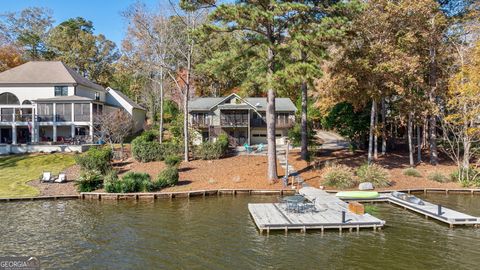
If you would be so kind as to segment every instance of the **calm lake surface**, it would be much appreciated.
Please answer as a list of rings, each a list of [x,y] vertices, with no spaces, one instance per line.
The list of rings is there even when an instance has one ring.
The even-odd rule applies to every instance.
[[[0,204],[0,256],[39,256],[43,268],[78,269],[285,269],[480,269],[480,229],[461,227],[453,229],[397,207],[386,204],[376,204],[376,216],[387,221],[387,226],[380,232],[365,230],[358,234],[345,232],[341,235],[336,231],[328,231],[322,236],[320,232],[310,232],[306,234],[291,232],[286,236],[282,233],[260,235],[249,215],[247,208],[248,202],[273,202],[279,199],[274,196],[242,196],[187,199],[159,200],[152,202],[133,201],[107,202],[73,200],[69,201],[45,201],[4,203]],[[460,195],[428,195],[423,198],[480,217],[480,196]]]

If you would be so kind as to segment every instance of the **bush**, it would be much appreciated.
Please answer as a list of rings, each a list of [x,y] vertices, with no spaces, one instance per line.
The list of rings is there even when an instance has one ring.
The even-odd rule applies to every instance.
[[[219,135],[217,139],[217,142],[220,146],[223,152],[224,155],[228,149],[229,144],[228,135],[227,135],[223,133]]]
[[[450,179],[441,173],[439,172],[433,172],[428,175],[428,179],[434,181],[443,183],[450,182]]]
[[[106,192],[111,193],[118,193],[122,192],[121,189],[121,182],[120,182],[116,171],[112,170],[104,177],[104,188]]]
[[[356,183],[352,169],[345,165],[332,164],[334,165],[329,165],[325,167],[323,175],[323,179],[327,181],[324,182],[325,185],[340,188],[348,188],[355,187]]]
[[[120,190],[122,193],[137,192],[143,192],[152,191],[154,188],[154,186],[150,179],[149,175],[145,173],[130,172],[125,175],[121,178],[119,186],[120,186]]]
[[[414,168],[406,168],[408,169],[403,170],[403,175],[407,176],[418,177],[422,177],[421,173],[419,171]]]
[[[162,171],[158,176],[155,185],[157,188],[161,188],[174,186],[178,183],[179,177],[178,169],[175,167],[168,167]]]
[[[207,141],[209,142],[205,142],[200,145],[196,146],[193,150],[194,154],[194,157],[198,159],[207,160],[218,159],[223,156],[224,152],[224,150],[222,147],[222,143],[216,142],[211,142]]]
[[[80,192],[89,192],[93,191],[102,187],[102,181],[103,183],[102,175],[99,171],[91,170],[89,171],[82,171],[82,172],[77,180],[75,184],[77,186],[77,190]]]
[[[359,168],[358,169],[356,173],[358,177],[360,182],[371,182],[374,186],[375,188],[386,187],[390,185],[389,177],[388,173],[385,169],[378,165],[374,164],[370,165],[367,164],[363,165]]]
[[[165,159],[165,164],[170,167],[174,167],[178,166],[181,162],[181,157],[177,155],[170,155],[172,156],[167,156]]]
[[[141,162],[161,161],[165,159],[165,157],[172,155],[178,155],[181,151],[180,146],[170,143],[164,143],[160,144],[156,139],[152,132],[148,132],[143,134],[132,141],[132,154],[135,159]]]
[[[480,186],[480,172],[474,168],[469,168],[467,169],[458,169],[451,174],[450,176],[452,181],[459,181],[464,187],[473,186]]]
[[[75,156],[76,163],[80,166],[82,170],[89,171],[97,171],[101,173],[105,173],[111,169],[111,160],[113,156],[111,148],[106,147],[93,147],[83,154]]]

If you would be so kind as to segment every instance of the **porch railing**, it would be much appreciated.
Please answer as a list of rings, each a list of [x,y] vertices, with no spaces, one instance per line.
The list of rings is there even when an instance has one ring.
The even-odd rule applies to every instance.
[[[295,121],[291,119],[286,120],[284,119],[278,119],[277,117],[276,122],[276,127],[279,128],[287,128],[292,127],[295,125]],[[259,118],[255,119],[251,119],[251,126],[254,127],[266,127],[266,122],[264,119],[260,119]]]
[[[90,121],[90,115],[88,114],[75,114],[74,117],[75,121],[82,121],[86,122]]]
[[[199,118],[201,119],[193,119],[192,122],[192,126],[197,127],[207,127],[211,125],[211,123],[210,119],[205,119]]]
[[[72,118],[71,115],[71,114],[64,115],[60,114],[57,114],[56,117],[56,121],[59,122],[70,122]]]
[[[16,115],[10,114],[0,114],[0,122],[14,122],[12,121],[21,122],[31,122],[32,120],[32,114],[14,114]]]
[[[220,124],[223,126],[247,126],[249,121],[249,115],[247,114],[221,114]]]

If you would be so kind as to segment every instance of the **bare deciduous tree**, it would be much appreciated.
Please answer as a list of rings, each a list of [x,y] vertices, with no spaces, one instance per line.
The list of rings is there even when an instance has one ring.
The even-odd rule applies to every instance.
[[[131,115],[125,111],[120,109],[110,112],[106,112],[99,114],[94,117],[94,129],[97,137],[98,137],[107,143],[114,149],[114,144],[120,144],[121,148],[121,157],[123,160],[123,144],[125,140],[128,136],[132,134],[133,129],[134,125],[134,121]]]

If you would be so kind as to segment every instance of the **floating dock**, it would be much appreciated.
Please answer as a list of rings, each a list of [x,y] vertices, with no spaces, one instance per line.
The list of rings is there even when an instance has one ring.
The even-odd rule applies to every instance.
[[[432,218],[447,224],[451,227],[453,227],[456,225],[469,225],[480,226],[480,218],[476,217],[453,210],[439,205],[424,201],[424,205],[420,205],[408,202],[395,197],[390,194],[383,194],[382,197],[384,197],[389,203],[397,205],[426,216],[428,218]]]
[[[269,203],[249,204],[248,209],[254,221],[260,232],[274,230],[283,230],[286,232],[289,230],[299,230],[303,232],[310,229],[321,230],[322,232],[326,229],[337,229],[341,232],[344,229],[355,230],[359,231],[362,228],[369,228],[375,230],[382,228],[386,222],[368,214],[359,215],[348,212],[348,204],[325,191],[309,187],[300,189],[300,193],[310,200],[315,199],[318,211],[307,211],[302,213],[298,213],[287,211],[284,204],[278,203]]]
[[[334,195],[312,187],[304,187],[298,192],[310,201],[315,201],[317,208],[323,210],[317,211],[310,211],[303,213],[297,213],[286,211],[284,204],[276,203],[249,204],[248,209],[254,221],[260,232],[274,230],[284,230],[297,229],[304,232],[309,229],[319,229],[323,231],[325,229],[337,229],[341,232],[344,228],[349,230],[365,228],[381,229],[386,222],[368,214],[360,215],[354,214],[348,211],[348,201],[373,202],[387,202],[396,205],[441,222],[447,224],[451,227],[463,225],[472,225],[476,227],[480,226],[480,218],[459,212],[455,210],[425,201],[423,205],[414,204],[395,197],[389,193],[381,194],[378,198],[372,199],[361,199],[357,200],[351,199],[341,200]],[[342,216],[345,212],[345,218]]]

